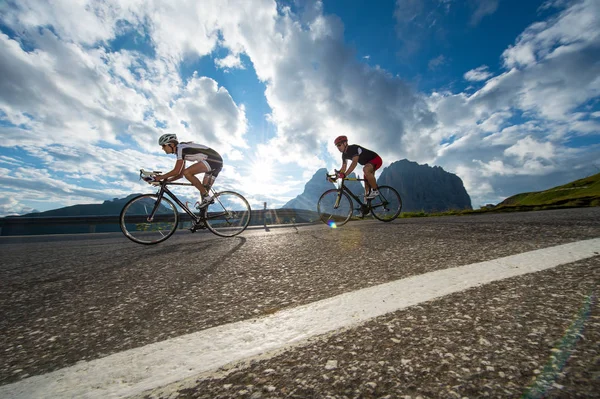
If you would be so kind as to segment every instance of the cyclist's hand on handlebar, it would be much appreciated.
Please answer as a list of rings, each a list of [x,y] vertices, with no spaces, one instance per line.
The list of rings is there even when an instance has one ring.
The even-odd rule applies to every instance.
[[[158,177],[154,175],[145,175],[140,177],[149,184],[154,185],[159,185],[160,183],[160,179],[156,178]]]
[[[159,176],[160,172],[152,172],[141,169],[140,172],[140,179],[141,179],[148,183],[153,185],[157,185],[160,184],[160,180],[157,177]]]
[[[338,178],[343,179],[347,176],[346,175],[344,172],[338,172],[337,175]]]
[[[146,176],[148,177],[143,177],[143,180],[147,182],[148,184],[155,185],[155,186],[160,184],[160,180],[158,180],[153,176]]]

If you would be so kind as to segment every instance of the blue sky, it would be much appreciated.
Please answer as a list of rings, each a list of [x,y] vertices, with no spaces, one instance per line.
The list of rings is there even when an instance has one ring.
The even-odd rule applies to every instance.
[[[182,140],[210,145],[223,155],[226,167],[217,181],[217,189],[232,188],[242,192],[255,207],[279,207],[302,192],[306,181],[320,168],[339,168],[341,157],[331,142],[340,133],[382,155],[384,166],[401,159],[440,166],[462,178],[475,208],[520,192],[541,190],[600,171],[600,3],[594,0],[568,1],[460,0],[303,1],[243,0],[168,1],[149,0],[55,1],[50,4],[33,0],[10,1],[0,3],[0,179],[0,216],[46,210],[79,203],[98,203],[132,193],[152,191],[136,175],[140,168],[169,171],[175,160],[161,152],[155,141],[164,132],[176,132]],[[195,191],[183,188],[180,194],[192,200]]]

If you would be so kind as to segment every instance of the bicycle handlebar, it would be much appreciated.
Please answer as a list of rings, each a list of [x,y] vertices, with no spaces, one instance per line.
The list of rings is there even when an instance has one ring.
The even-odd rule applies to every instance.
[[[337,174],[338,176],[339,171],[334,169],[334,174],[332,174],[326,173],[327,179],[334,182],[337,181],[338,177]]]
[[[332,174],[327,173],[327,178],[329,181],[336,182],[339,177],[338,176],[339,170],[334,169],[334,173]],[[360,179],[358,176],[353,178],[346,176],[342,179],[344,180],[351,181],[362,181],[365,179]]]
[[[158,181],[154,180],[154,176],[155,176],[161,173],[160,171],[147,171],[143,169],[140,169],[140,178],[149,184],[153,185],[157,185],[161,184],[161,181]]]
[[[192,183],[179,183],[168,179],[166,180],[162,180],[158,181],[154,180],[154,176],[158,175],[162,173],[161,171],[148,171],[140,168],[140,173],[139,175],[141,180],[143,180],[149,184],[155,186],[167,185],[188,186],[193,186]],[[212,187],[208,188],[207,188],[214,192],[214,190]]]

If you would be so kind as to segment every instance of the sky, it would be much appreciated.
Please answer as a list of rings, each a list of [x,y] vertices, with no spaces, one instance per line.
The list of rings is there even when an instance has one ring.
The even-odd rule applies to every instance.
[[[214,188],[239,190],[255,208],[276,208],[302,193],[305,184],[319,168],[340,168],[342,158],[332,142],[339,134],[380,154],[385,166],[402,159],[440,167],[461,177],[475,209],[521,192],[538,191],[600,172],[600,3],[596,0],[377,0],[295,0],[77,0],[3,0],[0,9],[0,216],[48,210],[75,204],[96,203],[154,190],[139,179],[139,169],[170,171],[176,161],[156,144],[160,134],[176,133],[181,141],[192,141],[212,147],[223,156],[225,165]],[[183,188],[177,193],[193,201],[196,196],[193,188]]]

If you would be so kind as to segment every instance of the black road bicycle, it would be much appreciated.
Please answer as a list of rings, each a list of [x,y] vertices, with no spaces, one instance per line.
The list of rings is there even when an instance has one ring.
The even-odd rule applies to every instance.
[[[214,199],[209,205],[194,212],[166,187],[171,185],[192,186],[190,183],[160,182],[151,181],[153,176],[162,173],[140,170],[140,177],[151,184],[159,187],[157,194],[145,194],[137,196],[126,203],[120,214],[120,227],[125,236],[136,243],[149,245],[159,243],[171,237],[179,227],[180,215],[175,203],[190,217],[192,222],[190,230],[193,232],[206,228],[216,235],[224,237],[232,237],[241,233],[246,229],[250,222],[251,210],[249,203],[241,194],[231,191],[216,192],[211,188],[211,194]]]
[[[368,199],[364,202],[347,187],[344,183],[346,181],[352,181],[365,182],[364,178],[346,178],[341,179],[338,188],[330,189],[323,193],[319,199],[317,206],[317,210],[321,221],[329,225],[338,227],[343,225],[349,221],[355,210],[359,212],[360,217],[364,217],[371,213],[375,218],[384,222],[389,222],[395,219],[400,215],[402,207],[402,201],[398,192],[393,188],[389,186],[378,186],[379,196],[372,199]],[[338,171],[331,175],[327,174],[327,179],[335,183],[338,179],[337,175]],[[353,209],[352,198],[359,206]]]

